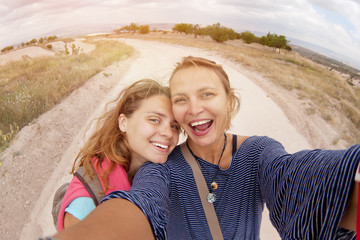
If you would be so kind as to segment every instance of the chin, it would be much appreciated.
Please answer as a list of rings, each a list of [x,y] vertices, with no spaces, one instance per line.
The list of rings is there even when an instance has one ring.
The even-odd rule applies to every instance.
[[[149,160],[152,162],[158,164],[162,164],[166,162],[167,158],[163,159],[157,159]]]

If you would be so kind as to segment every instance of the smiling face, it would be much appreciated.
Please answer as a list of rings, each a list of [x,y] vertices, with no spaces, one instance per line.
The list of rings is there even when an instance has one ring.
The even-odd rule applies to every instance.
[[[161,95],[156,95],[143,100],[138,108],[130,117],[126,117],[124,114],[120,114],[119,119],[119,127],[122,132],[126,132],[126,136],[132,153],[131,165],[139,166],[145,162],[150,161],[156,163],[165,163],[169,154],[177,144],[179,135],[179,126],[176,122],[172,113],[171,102],[167,96]]]
[[[176,120],[189,136],[190,140],[199,145],[203,146],[207,146],[214,143],[219,138],[223,139],[223,137],[228,121],[229,103],[228,98],[223,85],[217,74],[213,71],[207,68],[198,66],[199,67],[191,66],[179,70],[172,76],[170,87],[173,113]]]

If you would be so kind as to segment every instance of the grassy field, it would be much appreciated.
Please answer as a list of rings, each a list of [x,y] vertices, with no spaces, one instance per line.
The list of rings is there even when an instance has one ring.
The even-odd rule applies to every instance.
[[[36,58],[24,61],[11,62],[0,67],[0,152],[7,147],[9,143],[20,129],[61,101],[90,78],[95,75],[114,62],[129,57],[133,52],[132,48],[121,43],[113,41],[94,41],[88,40],[88,43],[92,43],[96,45],[96,49],[87,54],[81,53],[74,55],[58,54],[53,57],[44,57]],[[67,39],[68,42],[72,40]]]
[[[111,37],[138,38],[148,40],[162,41],[168,43],[177,44],[214,51],[228,59],[240,64],[250,71],[255,71],[273,82],[273,83],[289,92],[294,92],[298,98],[310,102],[306,110],[307,114],[317,114],[334,127],[340,134],[338,139],[334,140],[334,144],[340,139],[344,140],[350,145],[360,142],[360,88],[356,88],[352,86],[337,73],[331,71],[326,67],[301,56],[297,53],[284,50],[283,49],[279,55],[278,51],[274,52],[271,48],[254,43],[252,44],[246,44],[241,40],[230,40],[223,43],[217,43],[213,41],[208,37],[203,38],[199,37],[195,38],[194,35],[188,35],[172,33],[165,33],[158,32],[149,34],[126,34],[114,35]]]

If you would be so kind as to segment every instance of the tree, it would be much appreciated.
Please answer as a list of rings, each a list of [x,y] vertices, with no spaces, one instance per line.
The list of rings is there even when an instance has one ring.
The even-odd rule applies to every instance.
[[[245,43],[249,44],[257,41],[257,37],[252,33],[249,31],[244,31],[246,32],[242,32],[240,35],[240,37]]]
[[[36,40],[35,38],[31,40],[30,43],[31,44],[35,44],[37,42],[37,38]]]
[[[149,27],[149,25],[140,25],[139,28],[139,32],[142,34],[148,34],[150,32]]]
[[[279,35],[279,36],[275,34],[275,36],[274,47],[279,49],[279,53],[280,53],[280,49],[283,48],[285,49],[287,45],[288,41],[289,42],[284,35]]]
[[[57,36],[55,35],[51,36],[50,35],[47,39],[47,41],[50,41],[58,39],[57,38]]]
[[[139,31],[139,27],[138,24],[134,23],[131,23],[128,27],[128,31],[132,33],[133,35],[138,29]]]
[[[270,32],[269,32],[266,37],[266,39],[261,38],[260,44],[261,43],[265,42],[265,46],[266,45],[273,48],[275,50],[277,47],[279,50],[279,54],[281,48],[286,49],[288,41],[284,35],[271,34]]]
[[[194,30],[194,26],[191,24],[183,23],[179,23],[181,24],[176,24],[172,29],[173,31],[181,33],[185,33],[186,35],[188,34],[192,34]]]
[[[1,51],[2,52],[6,52],[11,50],[15,48],[11,45],[11,46],[4,47]]]
[[[197,24],[193,26],[193,32],[195,36],[196,39],[198,34],[199,36],[201,32],[199,30],[201,29],[199,25],[200,24]]]
[[[236,34],[234,30],[233,29],[224,27],[219,24],[221,23],[217,23],[210,26],[207,26],[205,29],[206,35],[210,36],[215,42],[223,42],[230,39],[234,39],[236,38]]]

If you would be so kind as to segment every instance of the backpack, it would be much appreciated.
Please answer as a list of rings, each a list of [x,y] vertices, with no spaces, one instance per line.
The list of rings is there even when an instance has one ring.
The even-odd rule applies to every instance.
[[[83,166],[81,166],[74,174],[80,181],[84,186],[90,195],[92,199],[94,202],[95,206],[98,206],[101,200],[104,196],[102,187],[97,175],[98,174],[95,174],[96,176],[92,178],[87,174],[85,174],[85,170]],[[59,187],[55,193],[53,200],[52,210],[52,214],[54,225],[58,230],[57,222],[61,204],[67,190],[70,184],[69,182],[63,184]],[[91,167],[93,167],[92,164]]]

